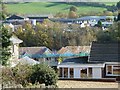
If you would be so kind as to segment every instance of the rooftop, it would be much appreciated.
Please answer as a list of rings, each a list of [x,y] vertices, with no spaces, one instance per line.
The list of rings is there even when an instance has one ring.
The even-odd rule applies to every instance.
[[[96,42],[93,42],[92,45],[90,54],[90,58],[89,61],[92,62],[120,62],[120,53],[118,52],[119,50],[119,45],[120,43],[118,42],[113,42],[115,43],[109,42],[100,43]]]

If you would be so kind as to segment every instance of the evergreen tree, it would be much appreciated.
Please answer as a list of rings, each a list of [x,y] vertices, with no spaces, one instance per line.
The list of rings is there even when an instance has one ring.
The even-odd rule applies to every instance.
[[[120,12],[117,17],[117,21],[119,21],[120,19]]]
[[[6,5],[2,2],[0,1],[1,6],[0,4],[1,11],[0,14],[0,20],[5,20],[8,14],[7,11]]]
[[[12,34],[7,30],[9,29],[4,28],[6,27],[1,26],[1,30],[0,30],[2,34],[1,36],[2,46],[0,49],[1,49],[1,58],[0,56],[1,60],[1,64],[3,65],[7,65],[7,63],[11,55],[10,49],[11,41],[10,43],[10,38]]]
[[[102,22],[99,20],[97,24],[97,26],[101,28],[102,26]]]
[[[119,10],[120,8],[120,1],[119,2],[118,1],[116,6]]]

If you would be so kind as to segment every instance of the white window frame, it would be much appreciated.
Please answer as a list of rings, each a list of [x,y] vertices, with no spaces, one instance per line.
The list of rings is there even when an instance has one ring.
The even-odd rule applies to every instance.
[[[114,68],[113,67],[116,66],[120,66],[118,65],[106,65],[106,76],[120,76],[120,75],[114,74],[113,73]],[[108,74],[107,72],[108,68],[108,66],[112,66],[112,70],[112,74]]]

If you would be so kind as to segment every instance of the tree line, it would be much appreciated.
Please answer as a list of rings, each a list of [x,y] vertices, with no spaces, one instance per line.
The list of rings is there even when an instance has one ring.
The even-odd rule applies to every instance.
[[[37,24],[34,28],[31,23],[27,22],[25,22],[25,24],[21,27],[18,28],[14,33],[14,34],[18,36],[18,38],[22,39],[23,41],[22,47],[23,46],[30,46],[28,47],[37,46],[46,46],[53,50],[57,50],[64,46],[71,45],[89,45],[91,41],[95,40],[96,38],[96,34],[100,29],[96,27],[96,28],[91,27],[81,28],[78,24],[74,24],[70,25],[62,23],[54,22],[53,22],[49,20],[46,20],[42,23],[37,23]]]

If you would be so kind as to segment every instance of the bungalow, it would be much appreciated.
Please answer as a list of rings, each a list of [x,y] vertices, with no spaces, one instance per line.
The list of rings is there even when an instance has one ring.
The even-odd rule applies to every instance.
[[[115,78],[119,76],[120,76],[120,60],[119,62],[120,57],[120,53],[118,53],[118,43],[109,43],[111,42],[105,43],[93,42],[91,47],[90,56],[84,56],[72,58],[66,59],[60,64],[59,64],[57,68],[59,69],[59,74],[60,78],[75,79],[82,79],[80,78],[89,79],[98,79],[111,78]]]
[[[57,59],[56,61],[51,50],[46,47],[20,47],[19,52],[20,54],[20,58],[27,56],[28,56],[28,57],[40,62],[48,64],[51,66],[57,66]]]

